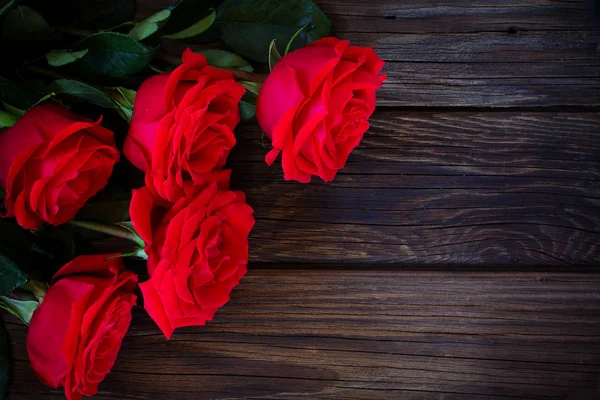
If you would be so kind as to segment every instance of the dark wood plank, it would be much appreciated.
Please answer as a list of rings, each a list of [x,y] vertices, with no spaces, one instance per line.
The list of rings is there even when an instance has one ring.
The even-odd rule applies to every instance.
[[[370,130],[332,183],[327,184],[315,179],[308,185],[283,181],[280,162],[269,168],[263,160],[267,150],[262,146],[260,128],[251,124],[238,130],[238,144],[232,154],[233,186],[247,191],[249,203],[255,208],[257,223],[251,237],[251,260],[257,262],[413,263],[470,264],[599,264],[600,257],[600,113],[478,112],[405,112],[379,111],[372,118]]]
[[[455,0],[443,3],[431,0],[418,2],[375,0],[366,3],[359,0],[326,0],[317,2],[332,20],[335,35],[358,45],[372,46],[387,63],[385,71],[389,76],[377,99],[381,105],[422,106],[494,106],[600,105],[600,52],[596,51],[598,39],[594,32],[589,1],[530,0],[509,2],[494,0],[481,0],[477,1]],[[169,4],[171,0],[139,0],[142,15],[147,15]],[[171,43],[175,51],[181,51],[184,45]]]
[[[136,310],[132,326],[115,366],[95,399],[203,399],[241,398],[313,399],[385,399],[394,398],[427,399],[554,398],[597,399],[600,374],[600,275],[593,273],[523,272],[497,273],[427,271],[269,270],[252,270],[234,292],[232,300],[207,327],[181,329],[167,343],[142,309]],[[8,326],[13,345],[15,369],[9,399],[20,400],[60,397],[60,391],[48,389],[38,382],[29,367],[24,344],[26,330],[11,319]]]
[[[457,0],[442,3],[432,0],[416,2],[376,0],[366,3],[359,0],[325,0],[318,3],[332,19],[336,34],[357,44],[373,46],[383,59],[388,62],[385,70],[390,77],[380,92],[380,104],[410,106],[496,106],[574,104],[600,104],[600,55],[595,52],[597,40],[593,32],[589,4],[585,0],[573,1],[534,0],[511,2],[492,0],[467,1]]]

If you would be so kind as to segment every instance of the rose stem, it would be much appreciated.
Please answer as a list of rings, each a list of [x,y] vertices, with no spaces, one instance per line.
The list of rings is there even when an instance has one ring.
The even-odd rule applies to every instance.
[[[110,225],[86,221],[72,220],[68,222],[75,226],[103,233],[117,237],[126,239],[130,240],[134,242],[144,248],[144,242],[136,235],[132,232],[124,228],[114,225]]]

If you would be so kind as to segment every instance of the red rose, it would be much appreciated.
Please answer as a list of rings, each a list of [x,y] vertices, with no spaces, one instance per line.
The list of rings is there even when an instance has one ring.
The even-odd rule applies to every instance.
[[[92,256],[80,256],[62,267],[53,277],[53,282],[40,306],[33,314],[26,341],[30,362],[35,372],[43,383],[54,388],[60,385],[64,387],[67,400],[78,400],[83,396],[91,396],[97,392],[99,384],[109,372],[114,363],[131,320],[131,309],[137,299],[133,293],[137,284],[137,276],[130,272],[124,270],[122,258],[106,259],[112,255],[94,255]]]
[[[127,158],[138,168],[146,172],[146,184],[154,188],[159,195],[167,200],[174,201],[183,195],[184,182],[190,179],[195,182],[201,179],[203,173],[223,166],[231,148],[235,145],[234,128],[239,122],[239,102],[246,90],[241,85],[235,82],[233,73],[208,66],[206,59],[203,55],[194,53],[188,49],[183,54],[183,64],[172,72],[153,76],[142,84],[136,95],[133,118],[123,151]]]
[[[44,221],[54,225],[58,225],[69,221],[86,202],[90,198],[106,185],[114,165],[120,157],[114,142],[113,132],[100,126],[99,122],[93,122],[56,104],[43,104],[32,108],[12,127],[0,133],[0,183],[6,190],[5,204],[8,216],[15,216],[19,224],[26,229],[38,229]]]
[[[179,327],[203,325],[213,317],[216,311],[228,301],[231,290],[238,284],[241,277],[245,275],[248,256],[248,235],[254,224],[253,209],[245,203],[245,194],[227,190],[230,171],[219,171],[213,174],[213,182],[206,186],[184,185],[185,196],[173,203],[169,203],[158,197],[147,187],[134,191],[130,207],[131,219],[136,230],[146,243],[150,279],[140,284],[146,309],[168,339],[174,330]]]
[[[349,46],[349,42],[329,37],[314,42],[281,58],[267,78],[259,94],[257,105],[257,118],[261,127],[272,140],[273,149],[267,154],[266,161],[270,166],[281,151],[284,179],[308,183],[313,175],[318,175],[325,181],[331,181],[339,169],[344,166],[350,153],[360,142],[364,133],[369,127],[368,120],[375,108],[375,89],[380,88],[386,76],[378,74],[385,63],[368,47]]]

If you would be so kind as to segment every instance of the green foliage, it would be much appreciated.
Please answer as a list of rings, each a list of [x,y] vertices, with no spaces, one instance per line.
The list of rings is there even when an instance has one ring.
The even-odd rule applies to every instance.
[[[10,297],[4,296],[0,296],[0,309],[4,309],[13,315],[21,319],[21,321],[27,325],[29,325],[34,311],[39,307],[40,303],[35,300],[23,300],[17,299]]]
[[[137,23],[134,27],[129,33],[129,37],[130,36],[139,41],[143,40],[149,37],[155,33],[162,26],[167,22],[171,14],[171,11],[167,9],[158,12],[140,23]]]
[[[164,35],[163,38],[168,39],[185,39],[200,35],[205,32],[214,24],[216,17],[216,12],[214,9],[210,9],[210,14],[195,23],[187,28],[180,31],[176,33]]]
[[[80,59],[88,53],[89,49],[85,49],[80,51],[55,50],[48,52],[45,56],[49,65],[56,67],[63,66],[76,61]]]
[[[86,37],[75,44],[73,48],[75,50],[89,49],[88,53],[79,61],[75,65],[87,72],[96,75],[103,75],[115,78],[124,77],[136,74],[142,71],[152,60],[154,56],[155,49],[144,46],[132,37],[128,35],[112,32],[99,32]]]
[[[80,81],[65,79],[59,79],[54,81],[49,85],[48,89],[57,95],[59,98],[74,101],[85,103],[106,108],[115,108],[121,117],[130,123],[133,113],[133,105],[136,93],[135,91],[122,87],[112,87],[92,86]]]
[[[4,128],[13,126],[18,120],[18,116],[3,110],[0,110],[0,128]]]
[[[15,261],[7,255],[0,253],[0,295],[8,294],[16,288],[26,283],[28,278],[21,270]]]
[[[114,104],[109,96],[101,90],[82,82],[65,79],[60,79],[52,82],[49,86],[49,90],[55,93],[60,98],[64,98],[77,101],[84,102],[106,108],[114,108]]]
[[[240,113],[240,117],[243,121],[247,121],[252,119],[255,117],[256,113],[256,105],[244,100],[241,100],[239,106]]]
[[[309,24],[310,23],[307,23],[299,29],[298,30],[292,37],[288,42],[285,49],[284,54],[285,55],[287,55],[291,50],[293,43],[298,36]]]
[[[136,92],[132,90],[122,87],[116,87],[110,89],[108,93],[112,100],[120,116],[124,119],[130,124],[133,114],[134,100],[135,100]]]
[[[310,0],[227,0],[220,6],[217,17],[217,21],[223,40],[237,52],[246,57],[259,62],[268,62],[268,55],[265,51],[273,39],[280,43],[288,43],[296,35],[289,49],[291,51],[328,35],[331,28],[331,22],[315,3]],[[303,26],[307,27],[299,31]]]
[[[203,54],[206,58],[208,63],[213,66],[224,69],[237,69],[249,72],[253,72],[253,68],[251,64],[247,61],[238,55],[224,50],[216,49],[208,49],[204,50],[198,51],[198,53]]]
[[[274,38],[269,45],[269,51],[268,60],[269,70],[272,71],[277,62],[282,58],[282,57],[278,51],[276,45],[276,41]]]
[[[240,81],[239,83],[243,85],[246,89],[249,92],[256,96],[258,96],[261,88],[262,87],[262,83],[261,82],[247,81]]]
[[[9,11],[16,5],[16,0],[0,0],[0,18],[6,14]]]
[[[211,14],[213,9],[217,9],[223,0],[179,0],[170,7],[171,17],[167,23],[163,26],[162,31],[167,35],[175,34],[195,24]],[[195,43],[205,43],[217,40],[219,39],[219,32],[215,24],[212,24],[209,29],[199,35],[194,37],[191,41]]]
[[[11,114],[15,116],[20,117],[24,115],[25,111],[26,110],[22,110],[16,107],[14,107],[7,103],[3,101],[2,100],[2,104],[6,111]],[[35,103],[39,103],[39,101]]]
[[[26,40],[39,38],[45,36],[51,32],[50,28],[40,13],[26,6],[21,6],[19,5],[7,13],[2,25],[2,40]]]

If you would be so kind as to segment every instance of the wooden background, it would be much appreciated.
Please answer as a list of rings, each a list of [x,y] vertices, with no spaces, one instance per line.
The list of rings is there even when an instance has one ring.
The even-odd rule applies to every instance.
[[[333,183],[300,184],[283,181],[280,166],[266,167],[259,126],[248,124],[239,129],[237,148],[231,156],[235,188],[245,190],[258,220],[251,237],[250,271],[229,302],[207,327],[180,329],[168,343],[140,306],[134,312],[134,321],[113,371],[101,386],[96,399],[462,399],[525,398],[600,399],[600,275],[594,266],[600,263],[600,55],[590,7],[593,2],[557,0],[395,1],[324,0],[317,2],[333,21],[336,36],[373,47],[386,62],[387,81],[380,93],[370,130]],[[60,398],[63,392],[43,387],[30,369],[24,345],[26,330],[9,318],[15,368],[10,400]],[[160,10],[168,0],[141,0],[140,17]]]

